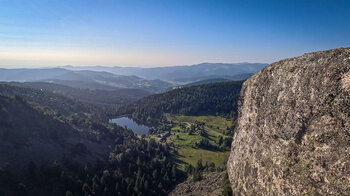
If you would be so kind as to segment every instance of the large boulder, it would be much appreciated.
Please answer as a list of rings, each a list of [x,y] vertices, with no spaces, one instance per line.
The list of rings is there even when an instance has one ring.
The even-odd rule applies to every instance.
[[[350,195],[350,48],[341,48],[332,50],[310,53],[294,58],[287,59],[271,64],[253,76],[244,83],[240,96],[238,122],[233,141],[231,153],[228,162],[228,171],[234,195]]]

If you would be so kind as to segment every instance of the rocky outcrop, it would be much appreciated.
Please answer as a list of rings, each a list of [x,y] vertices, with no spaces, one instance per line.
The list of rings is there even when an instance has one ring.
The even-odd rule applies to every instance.
[[[183,182],[177,185],[174,190],[170,192],[169,196],[218,196],[222,195],[223,187],[223,181],[222,183],[225,174],[223,172],[219,173],[215,172],[211,172],[209,173],[205,173],[202,180],[195,182],[193,182],[190,178]]]
[[[283,60],[272,64],[265,68],[245,82],[242,89],[239,104],[238,124],[232,145],[232,149],[228,164],[228,171],[234,195],[350,195],[350,47],[306,54],[299,57]]]

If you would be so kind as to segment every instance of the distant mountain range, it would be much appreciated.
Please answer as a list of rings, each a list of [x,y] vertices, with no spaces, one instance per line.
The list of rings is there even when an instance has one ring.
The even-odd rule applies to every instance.
[[[0,86],[2,84],[10,86],[26,88],[34,89],[55,94],[60,95],[83,102],[95,104],[111,105],[121,105],[130,103],[137,100],[141,98],[153,94],[145,90],[139,89],[119,88],[112,90],[106,90],[96,89],[96,90],[80,88],[75,88],[59,84],[43,82],[0,82]]]
[[[150,68],[132,67],[111,67],[99,66],[83,67],[69,66],[71,65],[60,67],[69,70],[81,70],[100,71],[109,72],[114,74],[130,76],[134,75],[143,78],[150,80],[154,80],[157,79],[175,83],[181,83],[193,82],[210,79],[217,78],[224,78],[232,80],[240,80],[249,78],[253,74],[259,71],[264,67],[268,65],[264,63],[248,63],[245,62],[241,63],[205,63],[194,65],[175,66],[159,67]]]
[[[74,71],[61,68],[48,68],[44,69],[0,69],[0,81],[11,82],[45,82],[59,84],[76,88],[88,89],[93,90],[114,90],[123,88],[140,89],[146,90],[153,93],[161,92],[169,88],[174,85],[167,82],[159,80],[148,80],[135,76],[130,76],[116,75],[111,73],[98,71],[91,71],[87,70],[81,71]]]
[[[35,88],[39,86],[44,89],[54,90],[59,93],[67,96],[67,92],[74,92],[74,89],[69,89],[65,87],[94,90],[87,94],[102,93],[95,90],[110,91],[116,92],[112,94],[104,92],[112,101],[107,102],[117,103],[114,98],[121,97],[126,100],[119,101],[118,103],[125,103],[127,99],[131,101],[142,97],[151,94],[164,92],[172,89],[176,87],[187,86],[226,81],[238,81],[246,79],[267,65],[262,63],[237,63],[233,64],[217,63],[202,63],[202,64],[187,66],[177,66],[149,68],[133,67],[109,67],[99,66],[85,67],[67,66],[52,68],[26,69],[0,69],[0,81],[5,82],[27,82],[26,87],[30,86]],[[47,83],[63,85],[67,87],[48,85],[42,83]],[[94,99],[93,102],[106,103],[103,99],[97,100]],[[132,89],[132,91],[121,91],[121,89]],[[72,94],[79,94],[79,100],[81,100],[81,92]],[[17,83],[12,83],[12,85],[21,86]],[[83,101],[91,101],[91,99],[83,99]],[[71,95],[71,98],[78,98]]]

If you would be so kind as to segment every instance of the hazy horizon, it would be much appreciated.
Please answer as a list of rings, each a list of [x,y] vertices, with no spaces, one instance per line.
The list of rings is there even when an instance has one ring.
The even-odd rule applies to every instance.
[[[38,0],[28,1],[3,0],[0,6],[0,67],[5,68],[52,67],[68,65],[79,66],[97,66],[155,67],[198,64],[204,62],[232,63],[241,62],[254,62],[271,63],[286,58],[300,55],[310,52],[350,46],[350,26],[346,25],[350,16],[350,2],[342,0],[330,1],[218,1],[207,0],[203,1],[155,1],[80,1],[42,1]]]
[[[7,66],[9,67],[4,66],[0,66],[0,68],[7,69],[35,69],[58,68],[73,67],[77,68],[92,67],[108,67],[112,68],[112,67],[131,68],[156,68],[167,67],[186,66],[193,66],[203,64],[241,64],[245,63],[252,64],[269,64],[271,63],[261,62],[200,62],[202,63],[175,65],[159,65],[161,66],[154,65],[156,66],[150,65],[141,66],[137,65],[68,65],[48,66]]]

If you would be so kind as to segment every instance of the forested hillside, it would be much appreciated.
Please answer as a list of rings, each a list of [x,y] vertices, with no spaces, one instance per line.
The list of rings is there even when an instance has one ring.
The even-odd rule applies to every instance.
[[[62,96],[33,89],[16,87],[0,84],[0,195],[61,195],[139,195],[142,191],[143,195],[161,195],[167,192],[179,175],[168,146],[157,143],[153,140],[148,141],[138,138],[129,130],[103,122],[103,114],[103,109],[93,105],[81,103]]]
[[[115,88],[111,90],[94,89],[80,88],[75,88],[68,86],[53,83],[39,82],[27,82],[23,83],[15,82],[4,82],[4,84],[21,87],[32,88],[61,95],[74,99],[84,102],[92,103],[96,104],[119,105],[130,103],[139,99],[146,96],[151,95],[151,93],[147,91],[139,89],[121,88]]]
[[[55,112],[58,115],[62,115],[73,118],[78,117],[82,118],[86,118],[90,117],[91,119],[102,120],[107,122],[108,118],[105,112],[102,107],[98,107],[92,104],[84,103],[69,98],[64,96],[40,90],[29,88],[18,87],[2,84],[0,84],[0,95],[4,95],[13,97],[16,96],[20,97],[29,102],[34,103],[43,107],[48,108]]]
[[[176,158],[178,163],[178,167],[187,175],[188,181],[197,182],[205,179],[209,172],[221,172],[226,168],[226,164],[230,149],[234,132],[238,100],[243,81],[232,81],[230,82],[223,82],[206,84],[176,89],[162,94],[153,95],[141,99],[133,104],[121,108],[118,112],[121,115],[126,114],[130,115],[134,120],[153,126],[148,135],[144,137],[147,139],[156,139],[170,145]],[[214,195],[230,195],[230,189],[227,180],[224,185],[220,182],[222,189]],[[186,188],[181,192],[190,195],[194,189],[190,188]],[[209,189],[207,185],[200,189]],[[205,191],[201,191],[201,195],[206,195]]]
[[[163,113],[181,114],[190,115],[220,115],[228,117],[232,117],[236,115],[237,106],[237,102],[241,88],[242,82],[240,81],[235,81],[231,82],[227,82],[208,84],[177,89],[164,93],[146,97],[134,103],[122,108],[118,112],[118,114],[131,114],[134,119],[149,123],[156,123]]]
[[[183,87],[188,87],[201,85],[214,83],[221,82],[227,82],[232,81],[232,80],[224,78],[212,78],[214,79],[210,79],[200,80],[196,82],[189,83],[181,86],[179,87],[185,88]]]
[[[95,90],[115,90],[121,88],[140,89],[155,93],[158,92],[162,92],[173,85],[169,83],[158,79],[153,80],[149,80],[135,76],[116,75],[111,73],[98,71],[89,71],[85,70],[79,71],[73,71],[64,69],[56,68],[48,68],[46,69],[0,69],[0,81],[5,81],[9,82],[13,81],[18,82],[47,82],[64,85],[76,88],[79,88]]]

